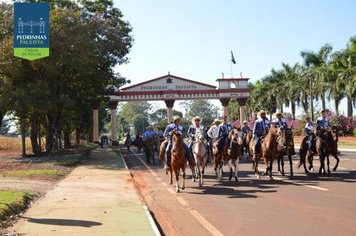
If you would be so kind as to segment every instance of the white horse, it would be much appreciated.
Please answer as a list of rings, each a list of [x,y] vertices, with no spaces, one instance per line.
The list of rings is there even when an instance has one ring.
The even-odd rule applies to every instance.
[[[204,171],[207,161],[208,156],[207,147],[207,141],[206,134],[203,129],[197,129],[195,135],[195,141],[192,147],[192,151],[196,164],[196,172],[198,176],[199,180],[199,187],[203,187],[203,179]]]

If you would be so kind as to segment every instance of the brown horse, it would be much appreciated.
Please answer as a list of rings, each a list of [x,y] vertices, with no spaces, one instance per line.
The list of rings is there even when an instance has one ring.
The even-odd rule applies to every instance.
[[[291,126],[286,128],[280,128],[279,135],[277,139],[277,143],[278,157],[278,170],[283,176],[285,175],[284,168],[284,158],[285,154],[288,158],[290,166],[290,176],[293,176],[293,170],[292,155],[294,146],[293,139],[293,134]]]
[[[242,155],[246,154],[246,158],[249,158],[250,157],[249,144],[252,139],[252,131],[248,131],[248,133],[243,135],[243,143],[241,149],[241,153]]]
[[[174,130],[172,133],[172,147],[170,152],[171,158],[171,164],[169,169],[170,173],[170,184],[173,184],[173,172],[175,177],[176,183],[176,192],[180,192],[180,189],[184,190],[185,188],[185,171],[187,162],[186,158],[186,154],[185,150],[183,146],[183,140],[181,136],[178,132],[178,131]],[[179,184],[179,175],[181,170],[182,172],[182,184],[180,188]]]
[[[327,135],[328,133],[328,147],[327,162],[328,172],[330,175],[330,169],[329,164],[330,166],[329,154],[333,155],[336,160],[336,163],[333,169],[333,171],[336,171],[337,168],[340,160],[339,159],[337,155],[338,155],[338,144],[337,146],[339,131],[339,126],[335,125],[334,125],[328,130]]]
[[[272,173],[273,161],[278,157],[277,142],[277,136],[279,135],[278,131],[279,131],[276,125],[272,124],[266,136],[261,142],[262,159],[263,159],[266,166],[266,170],[265,175],[267,175],[267,173],[272,180],[273,176],[272,178]]]
[[[152,160],[153,166],[155,163],[154,152],[154,148],[156,144],[156,140],[155,137],[148,137],[144,142],[144,148],[146,159],[146,163],[149,164],[150,164],[152,158]]]
[[[313,142],[312,149],[314,151],[309,151],[308,148],[308,144],[306,143],[307,137],[304,138],[301,144],[300,149],[299,156],[300,154],[300,161],[298,165],[298,169],[302,164],[303,166],[306,174],[309,175],[309,171],[313,169],[313,157],[315,154],[314,152],[319,155],[320,163],[319,176],[322,172],[326,173],[325,168],[325,159],[328,155],[328,131],[322,128],[318,130],[315,126],[314,131],[314,132],[316,136],[315,141],[315,145]],[[308,170],[307,171],[305,160],[306,162],[306,157],[307,157],[309,164]]]
[[[221,182],[223,175],[223,167],[224,163],[228,163],[230,171],[229,180],[233,179],[232,178],[233,173],[234,173],[235,181],[238,182],[238,177],[239,161],[241,157],[242,135],[243,133],[235,128],[233,128],[229,133],[230,144],[229,148],[228,145],[224,145],[221,153],[218,152],[218,142],[215,142],[213,146],[214,169],[214,171],[217,175],[218,178]]]

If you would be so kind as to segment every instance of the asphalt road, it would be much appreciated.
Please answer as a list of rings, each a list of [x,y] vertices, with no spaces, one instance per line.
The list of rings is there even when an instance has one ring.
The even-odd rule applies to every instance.
[[[129,153],[123,148],[122,153],[133,176],[134,181],[146,203],[165,235],[275,235],[344,235],[356,236],[356,152],[342,152],[338,170],[330,175],[320,176],[316,173],[319,166],[318,159],[314,161],[315,170],[309,176],[305,175],[302,168],[297,169],[298,157],[293,158],[294,177],[289,177],[289,165],[285,162],[286,176],[281,176],[277,171],[276,162],[274,166],[274,179],[270,180],[268,176],[262,176],[259,180],[253,175],[251,161],[243,159],[240,163],[239,182],[228,181],[228,166],[223,167],[225,171],[223,180],[219,182],[213,172],[212,165],[207,167],[204,186],[200,189],[197,182],[191,182],[191,170],[187,171],[186,189],[179,193],[175,193],[175,186],[169,185],[169,176],[163,171],[161,163],[157,160],[156,165],[145,165],[143,153],[137,154],[135,148]],[[331,167],[335,165],[335,160],[331,157]],[[266,168],[262,161],[259,168]]]

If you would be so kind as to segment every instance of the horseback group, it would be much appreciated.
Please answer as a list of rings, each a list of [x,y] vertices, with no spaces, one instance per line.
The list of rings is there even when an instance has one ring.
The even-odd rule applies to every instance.
[[[331,125],[328,119],[326,110],[322,110],[320,117],[317,118],[316,123],[313,123],[309,117],[306,118],[305,132],[307,135],[302,141],[300,148],[300,161],[298,167],[303,166],[306,174],[308,175],[309,171],[313,169],[313,156],[318,154],[320,162],[319,175],[326,174],[325,163],[325,158],[327,161],[327,171],[329,174],[331,173],[329,165],[330,165],[329,154],[333,155],[336,160],[336,164],[332,171],[336,171],[339,163],[338,152],[338,148],[337,144],[338,140],[339,127],[336,125]],[[309,164],[308,170],[306,167],[306,159],[308,160]]]

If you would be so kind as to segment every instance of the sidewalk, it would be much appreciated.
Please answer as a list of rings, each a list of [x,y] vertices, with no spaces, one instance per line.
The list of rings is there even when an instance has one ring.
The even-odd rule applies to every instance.
[[[66,178],[61,181],[41,199],[29,209],[19,222],[12,227],[11,231],[20,235],[36,235],[40,236],[47,235],[69,236],[80,235],[116,235],[160,235],[155,224],[138,195],[133,186],[131,176],[122,157],[115,153],[109,148],[97,148],[91,153],[89,162],[85,165],[80,166],[74,169]]]

